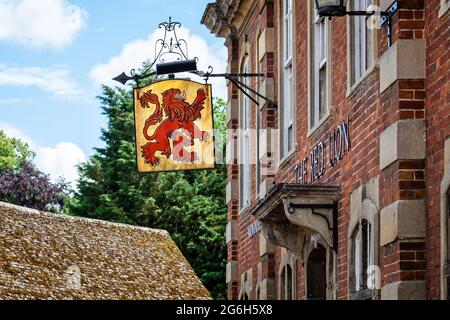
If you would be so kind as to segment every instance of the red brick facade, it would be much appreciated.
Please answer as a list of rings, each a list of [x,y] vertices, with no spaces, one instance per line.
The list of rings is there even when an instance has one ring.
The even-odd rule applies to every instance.
[[[370,198],[377,208],[375,231],[377,264],[381,271],[380,287],[373,291],[371,299],[439,299],[447,297],[442,266],[448,257],[444,254],[442,232],[444,228],[441,201],[443,196],[441,183],[450,167],[444,167],[445,141],[450,137],[449,72],[449,11],[442,12],[440,0],[398,0],[398,10],[392,17],[392,46],[388,46],[387,28],[383,27],[375,31],[375,65],[356,87],[349,91],[348,78],[348,48],[349,30],[348,17],[333,18],[330,22],[331,38],[328,66],[331,70],[331,114],[313,133],[309,132],[309,38],[307,1],[294,1],[295,56],[294,61],[295,91],[295,123],[296,147],[291,156],[280,162],[272,151],[262,156],[272,160],[266,167],[275,169],[275,174],[261,175],[267,189],[261,198],[257,195],[256,166],[252,164],[250,210],[239,211],[239,183],[240,169],[237,151],[229,159],[228,218],[229,222],[227,283],[229,299],[245,298],[244,293],[251,299],[261,298],[260,291],[264,285],[265,299],[281,299],[281,283],[282,261],[294,260],[295,299],[304,299],[308,296],[307,259],[298,258],[304,253],[294,252],[294,258],[290,258],[280,246],[273,247],[258,234],[249,238],[248,229],[256,220],[251,211],[268,193],[273,184],[296,184],[296,168],[318,143],[328,140],[331,132],[349,118],[350,148],[334,166],[329,166],[327,161],[324,173],[313,185],[337,185],[340,189],[337,220],[337,246],[330,273],[328,298],[343,299],[353,298],[350,286],[350,226],[358,192],[362,193],[361,202]],[[277,102],[278,108],[263,103],[252,108],[252,127],[256,128],[257,111],[261,113],[260,129],[280,127],[279,110],[283,100],[280,93],[280,0],[246,1],[224,0],[208,6],[202,22],[215,34],[226,39],[225,43],[229,50],[229,72],[240,72],[243,56],[249,55],[252,72],[264,72],[265,79],[251,79],[251,86]],[[234,85],[229,83],[229,140],[233,142],[229,150],[238,150],[239,108],[240,93]],[[424,155],[412,145],[408,147],[415,129],[424,127]],[[391,70],[385,64],[395,47],[399,55],[395,61],[398,71],[394,79],[389,78]],[[409,77],[406,63],[411,60],[411,64],[424,64],[424,75],[414,73]],[[421,54],[402,55],[402,45],[420,48],[422,43],[426,43]],[[261,53],[261,35],[271,29],[273,36],[265,46],[272,49]],[[409,211],[401,208],[424,202],[424,210],[417,209],[417,215],[404,216]],[[375,1],[383,10],[395,1]],[[395,230],[390,230],[392,216],[397,224]],[[391,144],[397,146],[393,149],[397,156],[389,154]],[[252,158],[257,157],[255,148],[251,150]],[[273,145],[278,146],[280,141],[272,141]]]

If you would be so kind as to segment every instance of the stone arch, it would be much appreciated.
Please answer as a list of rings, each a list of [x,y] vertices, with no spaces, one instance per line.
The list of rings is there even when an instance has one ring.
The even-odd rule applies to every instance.
[[[380,245],[379,232],[380,225],[379,220],[380,218],[379,209],[375,202],[371,198],[367,197],[365,190],[367,186],[362,186],[359,190],[359,195],[357,190],[353,193],[357,196],[352,195],[352,205],[348,230],[347,240],[348,264],[348,279],[349,299],[374,298],[379,294],[375,290],[371,291],[367,291],[363,294],[357,294],[353,295],[352,289],[356,287],[355,265],[354,256],[356,248],[354,248],[354,239],[355,233],[362,227],[364,219],[371,225],[371,234],[370,245],[372,249],[370,258],[372,262],[372,266],[368,266],[370,269],[373,266],[379,266],[379,249]],[[375,275],[376,286],[378,289],[380,279],[377,278],[379,274]]]
[[[278,281],[279,285],[277,294],[279,299],[281,299],[283,295],[282,292],[282,288],[284,288],[284,284],[282,282],[282,277],[283,271],[286,278],[288,276],[288,271],[290,267],[291,273],[291,291],[292,299],[296,299],[296,258],[294,253],[285,248],[281,248],[281,260],[280,265],[278,271]],[[286,284],[287,282],[289,280],[286,280]]]
[[[336,270],[336,258],[335,253],[331,247],[328,244],[319,234],[315,233],[310,236],[308,241],[305,245],[303,252],[303,256],[304,276],[305,281],[304,285],[305,291],[305,296],[307,300],[309,291],[308,284],[308,262],[311,254],[319,245],[325,249],[326,257],[326,300],[332,300],[336,298],[336,287],[335,274],[334,270]]]

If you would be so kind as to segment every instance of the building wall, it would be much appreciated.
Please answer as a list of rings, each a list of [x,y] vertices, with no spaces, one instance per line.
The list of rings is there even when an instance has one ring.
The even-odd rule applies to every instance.
[[[341,198],[339,202],[337,260],[333,288],[336,299],[350,299],[349,276],[350,262],[349,227],[367,200],[375,206],[377,223],[376,235],[378,263],[381,269],[381,288],[374,292],[373,298],[392,299],[438,299],[442,297],[442,233],[441,182],[444,177],[444,144],[450,133],[450,112],[448,87],[449,31],[448,13],[440,13],[440,1],[407,1],[399,0],[399,9],[392,19],[393,27],[392,44],[389,48],[386,28],[375,31],[376,49],[374,68],[350,91],[348,84],[348,17],[334,18],[331,22],[331,92],[332,108],[329,118],[315,131],[308,136],[308,69],[310,62],[308,52],[308,14],[306,2],[295,1],[295,116],[297,145],[292,156],[276,164],[274,177],[270,176],[263,180],[264,190],[268,190],[273,183],[297,183],[295,169],[317,144],[328,139],[330,133],[346,119],[350,121],[350,150],[334,167],[326,167],[325,174],[313,183],[339,185],[341,189]],[[294,262],[284,248],[274,247],[259,235],[249,238],[246,231],[256,221],[247,211],[239,212],[239,165],[235,162],[229,168],[229,221],[236,224],[236,236],[229,235],[229,261],[234,263],[228,269],[229,299],[239,299],[246,290],[250,299],[256,298],[258,285],[263,278],[274,285],[266,287],[266,298],[278,298],[280,288],[279,277],[282,264],[291,261],[295,264],[296,298],[304,300],[306,293],[305,265],[297,257]],[[247,51],[251,58],[253,72],[262,71],[267,75],[261,82],[253,78],[252,86],[282,104],[279,85],[280,1],[254,1],[252,6],[241,5],[247,1],[227,1],[235,12],[240,11],[243,23],[238,24],[228,15],[229,32],[213,30],[217,35],[225,37],[230,54],[229,59],[230,71],[238,73],[243,56]],[[230,83],[230,128],[239,129],[239,94]],[[271,50],[265,53],[262,63],[263,69],[258,71],[258,38],[263,31],[270,29],[274,36],[268,37]],[[263,128],[278,128],[278,110],[262,104],[261,109]],[[252,165],[252,208],[261,200],[256,194],[256,173]],[[381,0],[378,3],[383,11],[395,1]],[[272,91],[261,85],[265,81],[273,82]],[[252,118],[256,119],[256,106]]]
[[[441,189],[441,182],[444,178],[444,174],[450,170],[444,164],[444,153],[445,141],[450,137],[450,114],[449,99],[450,95],[449,86],[449,79],[450,56],[449,52],[450,40],[450,24],[448,11],[445,13],[438,9],[440,5],[440,0],[425,1],[425,32],[427,40],[426,69],[427,77],[425,81],[426,99],[427,146],[426,173],[426,191],[428,214],[426,252],[427,250],[427,266],[428,298],[438,300],[441,296],[441,266],[444,262],[441,258],[441,238],[442,234],[441,227],[441,212],[440,199],[443,195]]]

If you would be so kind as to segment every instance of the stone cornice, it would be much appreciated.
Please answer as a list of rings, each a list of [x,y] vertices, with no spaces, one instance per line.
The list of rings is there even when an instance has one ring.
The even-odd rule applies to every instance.
[[[248,13],[255,3],[255,0],[216,0],[216,2],[208,4],[202,18],[201,23],[207,27],[210,31],[218,37],[228,40],[231,35],[238,33],[241,28]]]

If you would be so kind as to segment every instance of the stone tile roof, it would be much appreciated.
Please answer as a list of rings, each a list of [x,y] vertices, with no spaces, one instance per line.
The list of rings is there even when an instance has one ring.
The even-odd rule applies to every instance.
[[[102,300],[106,299],[159,300],[172,299],[176,300],[211,299],[209,294],[166,231],[156,230],[47,213],[11,205],[0,202],[0,299],[61,299]]]

